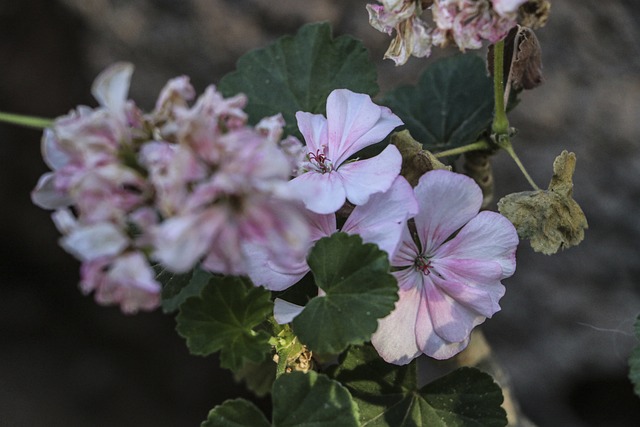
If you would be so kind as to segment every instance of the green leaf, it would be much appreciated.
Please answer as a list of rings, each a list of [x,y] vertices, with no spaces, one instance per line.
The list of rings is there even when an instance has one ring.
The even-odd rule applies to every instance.
[[[461,368],[421,388],[416,387],[416,362],[403,366],[392,365],[383,361],[370,346],[350,348],[342,362],[334,371],[332,376],[346,386],[351,392],[360,409],[360,422],[363,427],[410,427],[414,426],[445,427],[501,427],[507,424],[506,414],[501,406],[503,399],[501,390],[489,375],[474,368]]]
[[[407,86],[401,87],[387,94],[381,102],[387,106],[402,119],[413,137],[422,144],[424,149],[431,151],[440,151],[453,148],[474,142],[482,131],[488,128],[493,116],[493,88],[491,79],[488,77],[484,61],[475,55],[459,55],[441,60],[426,69],[416,86]]]
[[[629,377],[631,381],[634,386],[634,390],[636,394],[640,397],[640,344],[638,344],[633,350],[631,355],[629,359],[630,370]],[[640,340],[640,314],[636,320],[634,328],[635,328],[635,334],[637,339]]]
[[[237,399],[233,400],[229,400],[215,407],[209,412],[207,420],[202,423],[200,427],[270,427],[271,425],[259,409],[252,403],[243,399]]]
[[[320,239],[312,249],[308,257],[308,262],[317,284],[327,295],[313,298],[305,307],[301,314],[296,317],[292,323],[293,330],[302,342],[315,352],[337,354],[343,351],[348,345],[362,343],[368,340],[378,326],[378,319],[386,316],[391,312],[397,299],[397,284],[395,279],[390,273],[390,267],[387,254],[373,244],[364,244],[358,235],[351,236],[344,233],[335,233],[334,235]]]
[[[374,95],[378,92],[377,77],[375,67],[368,57],[368,52],[361,42],[348,36],[343,36],[333,39],[331,35],[331,26],[327,23],[304,25],[295,36],[284,36],[265,48],[254,50],[241,57],[237,65],[237,70],[223,77],[217,88],[226,96],[244,92],[248,97],[249,102],[245,110],[249,115],[250,122],[255,123],[264,117],[282,113],[286,122],[285,134],[297,133],[295,113],[301,111],[324,114],[326,98],[333,89],[346,88],[356,92]]]
[[[250,389],[257,397],[264,397],[270,392],[276,376],[276,368],[277,364],[269,358],[268,358],[259,363],[246,362],[240,369],[234,372],[234,379],[238,382],[243,381],[248,389]]]
[[[164,313],[168,313],[176,311],[179,307],[188,297],[200,295],[201,291],[211,278],[212,274],[199,268],[197,268],[190,272],[182,274],[178,274],[172,273],[164,269],[157,274],[156,279],[163,284],[162,295],[162,309]]]
[[[322,374],[311,371],[304,373],[295,371],[288,374],[283,374],[275,381],[272,392],[273,398],[273,427],[279,427],[358,427],[358,409],[346,388]]]
[[[221,366],[235,371],[241,368],[246,361],[261,363],[270,351],[269,336],[266,332],[254,330],[272,313],[273,305],[270,299],[270,292],[262,288],[254,287],[244,279],[233,277],[214,277],[203,290],[200,297],[191,297],[182,304],[177,319],[177,332],[187,340],[187,346],[192,354],[205,356],[220,350]]]

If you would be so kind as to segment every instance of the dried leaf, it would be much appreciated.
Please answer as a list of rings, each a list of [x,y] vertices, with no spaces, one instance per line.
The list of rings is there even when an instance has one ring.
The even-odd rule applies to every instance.
[[[451,170],[451,166],[447,166],[440,162],[430,151],[423,150],[422,145],[413,138],[407,129],[391,135],[391,143],[397,147],[401,154],[402,158],[402,168],[400,173],[412,186],[416,186],[420,177],[425,173],[431,170],[440,169]]]
[[[572,197],[573,184],[572,179],[576,161],[575,154],[564,151],[556,158],[553,166],[554,172],[548,190],[530,191],[511,194],[504,197],[498,203],[498,210],[513,223],[521,238],[529,239],[532,247],[535,251],[548,255],[556,253],[560,250],[578,245],[584,238],[584,230],[588,228],[588,224],[583,212],[578,204]]]
[[[546,23],[549,16],[551,4],[549,0],[529,0],[528,2],[522,5],[519,9],[519,16],[518,20],[523,26],[535,29],[543,27]]]

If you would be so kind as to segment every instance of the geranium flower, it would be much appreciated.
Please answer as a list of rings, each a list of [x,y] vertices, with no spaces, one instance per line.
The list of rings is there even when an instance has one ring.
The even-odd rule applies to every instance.
[[[365,243],[375,243],[391,257],[400,241],[402,230],[407,220],[417,213],[417,204],[411,186],[403,177],[398,176],[389,190],[384,193],[379,193],[372,196],[366,204],[355,208],[342,227],[341,231],[350,234],[359,234]],[[311,235],[307,251],[301,253],[299,257],[289,259],[287,263],[278,262],[266,249],[263,245],[250,245],[246,246],[248,265],[248,274],[254,284],[265,287],[271,290],[280,291],[288,288],[296,283],[310,271],[306,258],[313,244],[324,237],[330,236],[337,231],[336,218],[334,214],[318,214],[308,211],[306,217],[310,227]]]
[[[299,128],[307,144],[307,162],[303,165],[301,174],[289,182],[289,188],[295,192],[309,210],[322,214],[334,213],[348,200],[357,206],[367,202],[371,194],[387,191],[400,171],[401,163],[401,155],[395,146],[390,145],[377,156],[368,159],[356,161],[348,161],[349,157],[364,148],[381,141],[396,127],[402,124],[401,120],[387,108],[374,104],[368,95],[354,93],[346,89],[336,89],[328,96],[326,108],[327,118],[321,115],[304,112],[296,113]]]
[[[379,321],[379,327],[372,337],[372,342],[382,358],[388,362],[403,365],[424,353],[437,359],[448,359],[467,347],[471,330],[500,309],[498,302],[506,290],[500,280],[510,277],[515,272],[515,252],[518,242],[518,236],[512,224],[500,214],[486,211],[478,213],[482,202],[482,193],[474,181],[466,176],[443,170],[434,170],[423,175],[414,190],[419,204],[419,211],[415,218],[415,241],[408,226],[391,265],[401,269],[393,273],[398,280],[399,299],[393,312]]]

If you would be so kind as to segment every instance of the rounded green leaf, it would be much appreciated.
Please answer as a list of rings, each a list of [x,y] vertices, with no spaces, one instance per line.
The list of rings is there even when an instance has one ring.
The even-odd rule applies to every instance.
[[[270,299],[270,292],[262,288],[254,287],[244,280],[233,277],[214,277],[204,289],[200,297],[191,297],[182,304],[177,319],[177,332],[187,340],[187,346],[192,354],[205,355],[220,351],[221,366],[235,371],[241,368],[246,361],[258,363],[264,360],[271,348],[268,342],[269,336],[266,332],[254,330],[272,313],[273,305]]]
[[[163,285],[162,292],[162,299],[161,304],[163,312],[168,313],[178,310],[179,307],[188,297],[200,295],[203,288],[211,279],[212,274],[196,267],[193,271],[181,274],[173,273],[163,269],[157,274],[156,279]]]
[[[358,408],[346,388],[324,375],[310,370],[308,373],[296,372],[282,375],[275,381],[272,392],[273,400],[273,427],[358,427]]]
[[[406,86],[398,88],[385,96],[381,102],[391,108],[393,112],[401,118],[413,137],[422,144],[424,149],[431,151],[453,148],[475,142],[481,132],[488,128],[492,119],[494,106],[492,81],[487,75],[485,64],[481,58],[471,54],[466,54],[447,58],[437,62],[425,70],[416,86]]]
[[[241,57],[237,65],[237,70],[223,77],[217,88],[226,96],[244,92],[250,100],[245,110],[251,122],[255,123],[264,117],[282,113],[287,124],[285,130],[287,134],[295,133],[297,129],[295,113],[301,111],[324,114],[326,98],[331,91],[338,88],[346,88],[356,92],[375,95],[378,90],[376,70],[361,42],[348,36],[343,36],[333,39],[331,35],[331,26],[327,23],[304,25],[295,36],[284,36],[265,48],[254,50]]]
[[[344,233],[335,233],[333,236],[320,239],[312,249],[308,257],[308,263],[318,286],[325,292],[325,296],[313,298],[293,321],[292,326],[299,339],[313,351],[321,353],[336,354],[342,352],[348,345],[362,343],[368,340],[378,327],[378,319],[387,316],[392,310],[397,299],[397,282],[390,272],[388,255],[373,244],[364,244],[358,235],[351,236]]]
[[[416,372],[415,361],[408,365],[398,366],[387,364],[376,353],[372,346],[351,348],[332,375],[349,389],[360,410],[360,422],[363,427],[416,427],[420,426],[441,427],[504,427],[507,423],[506,414],[501,405],[503,400],[502,391],[489,375],[474,368],[461,368],[419,389],[416,384]]]
[[[207,420],[202,423],[200,427],[269,427],[271,426],[267,419],[253,403],[243,399],[236,399],[227,401],[211,410],[208,415]]]

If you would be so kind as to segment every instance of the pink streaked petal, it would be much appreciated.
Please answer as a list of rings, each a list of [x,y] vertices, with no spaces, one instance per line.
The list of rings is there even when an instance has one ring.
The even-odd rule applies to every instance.
[[[285,324],[290,323],[303,311],[304,307],[299,305],[288,302],[277,297],[274,301],[274,318],[278,324]]]
[[[372,158],[343,164],[337,171],[343,178],[344,185],[347,199],[355,205],[361,205],[366,204],[372,194],[388,191],[400,171],[402,160],[401,156],[397,148],[393,145],[389,145],[378,155]]]
[[[248,244],[243,247],[247,264],[247,274],[255,286],[262,286],[270,290],[277,291],[285,290],[299,281],[310,270],[307,264],[305,255],[296,260],[291,260],[286,265],[280,263],[274,262],[268,250],[262,245],[252,244]]]
[[[420,289],[415,287],[407,290],[398,290],[399,299],[396,303],[395,308],[388,316],[378,321],[378,328],[371,338],[371,342],[379,354],[386,362],[398,365],[404,365],[410,362],[421,354],[422,352],[416,341],[416,323],[420,302]]]
[[[299,176],[289,181],[287,185],[297,199],[301,200],[307,209],[320,214],[328,214],[336,212],[345,202],[346,198],[346,193],[341,175],[336,172],[331,172],[323,174],[314,171],[310,171]]]
[[[449,342],[460,342],[467,339],[473,327],[485,320],[485,316],[480,315],[474,310],[472,310],[460,304],[452,297],[444,292],[442,288],[434,284],[434,279],[430,280],[425,280],[424,295],[426,299],[429,314],[435,333],[443,339]],[[484,302],[487,306],[491,304],[491,300],[487,297]],[[466,299],[472,299],[473,296],[466,295]],[[454,290],[455,286],[452,283],[449,287]],[[458,294],[463,292],[458,288]]]
[[[401,239],[396,251],[391,260],[391,266],[398,267],[412,266],[415,264],[416,258],[420,255],[419,250],[411,235],[411,234],[407,225],[404,225],[402,232]]]
[[[91,92],[94,97],[99,103],[124,120],[125,110],[125,106],[129,89],[131,77],[133,73],[134,67],[132,63],[120,62],[112,65],[99,74],[93,83]]]
[[[379,106],[373,103],[369,95],[355,93],[345,89],[336,89],[329,94],[327,101],[328,153],[328,157],[333,161],[334,165],[339,165],[356,152],[368,146],[381,141],[396,127],[402,125],[402,121],[387,108]]]
[[[356,207],[343,226],[342,231],[352,234],[359,234],[365,243],[374,243],[392,257],[399,243],[408,218],[414,216],[417,212],[417,203],[411,186],[403,177],[397,176],[388,192],[373,194],[367,203]]]
[[[456,274],[457,272],[447,270],[443,268],[438,268],[437,273],[431,274],[431,279],[439,288],[443,292],[453,298],[457,304],[458,303],[486,317],[490,317],[500,309],[498,302],[505,292],[504,286],[497,280],[489,281],[485,281],[481,283],[471,282],[465,277]],[[441,272],[446,278],[440,277]]]
[[[398,287],[402,290],[407,290],[411,289],[415,287],[422,288],[424,279],[424,275],[416,269],[411,267],[400,270],[392,272],[398,283]]]
[[[418,346],[424,354],[439,360],[449,359],[467,347],[469,341],[468,337],[460,342],[450,342],[444,339],[435,332],[429,311],[427,300],[423,292],[419,299],[419,308],[416,320],[416,341]]]
[[[330,236],[337,231],[336,218],[335,214],[318,214],[307,209],[304,214],[310,225],[310,239],[312,243],[324,237]]]
[[[465,225],[455,237],[438,248],[434,256],[441,260],[458,259],[471,259],[479,261],[488,261],[498,263],[502,269],[501,279],[509,277],[515,272],[516,263],[515,254],[519,240],[515,228],[510,221],[501,215],[494,212],[483,211]]]
[[[60,145],[52,129],[48,128],[44,130],[41,145],[41,150],[44,162],[54,171],[66,166],[70,161],[69,153],[65,152]]]
[[[423,247],[423,252],[428,256],[432,256],[434,251],[456,231],[473,218],[479,211],[482,201],[482,192],[476,183],[470,178],[464,175],[444,170],[433,170],[423,175],[415,189],[420,211],[415,218],[417,232]]]
[[[296,117],[299,129],[305,140],[308,152],[315,154],[318,150],[323,151],[323,145],[327,145],[327,119],[323,116],[319,114],[314,114],[300,111],[296,113]]]
[[[221,212],[212,209],[208,212],[194,214],[171,218],[163,222],[153,233],[155,250],[154,257],[170,270],[176,272],[185,272],[191,269],[196,263],[207,251],[212,243],[213,238],[220,228],[224,226],[227,217]]]

